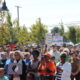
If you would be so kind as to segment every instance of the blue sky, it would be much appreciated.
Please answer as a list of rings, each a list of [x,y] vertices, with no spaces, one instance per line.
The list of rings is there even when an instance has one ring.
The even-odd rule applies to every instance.
[[[41,18],[43,23],[46,25],[49,25],[58,24],[62,19],[63,23],[67,23],[75,21],[80,21],[80,8],[79,10],[80,6],[80,0],[6,0],[6,2],[10,12],[11,12],[12,18],[13,19],[15,19],[17,16],[17,10],[15,6],[17,5],[21,6],[20,11],[20,23],[21,25],[24,24],[28,27],[34,23],[35,23],[36,19],[39,17]]]

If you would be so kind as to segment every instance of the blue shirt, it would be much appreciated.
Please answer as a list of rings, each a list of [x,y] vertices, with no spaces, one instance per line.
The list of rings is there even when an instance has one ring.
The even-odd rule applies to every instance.
[[[8,65],[12,63],[13,63],[14,60],[8,59],[6,62],[5,67],[6,65],[6,74],[8,74]]]
[[[30,59],[26,59],[28,60],[24,59],[24,61],[27,67],[27,65],[32,61]]]

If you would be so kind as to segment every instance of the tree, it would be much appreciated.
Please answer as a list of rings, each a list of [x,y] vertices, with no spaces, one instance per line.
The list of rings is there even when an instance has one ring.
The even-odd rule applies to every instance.
[[[4,44],[9,43],[9,29],[11,17],[9,14],[10,13],[5,13],[5,18],[6,20],[1,24],[0,25],[1,25],[0,30],[0,35],[1,33],[0,38],[0,44]]]
[[[64,26],[62,21],[60,24],[60,35],[62,35],[63,37],[64,33]]]
[[[13,30],[12,21],[11,20],[11,16],[9,12],[7,14],[7,18],[6,22],[8,29],[9,41],[10,43],[14,41]]]
[[[36,24],[33,24],[30,29],[33,42],[38,43],[39,43],[43,40],[45,39],[45,35],[47,32],[46,26],[43,24],[42,23],[40,18],[38,18],[36,22]]]
[[[25,25],[23,27],[22,25],[19,31],[16,35],[17,41],[18,39],[18,44],[22,45],[27,44],[28,44],[29,36],[29,34]]]
[[[75,26],[76,32],[76,41],[77,43],[80,42],[80,26]]]
[[[54,36],[56,33],[60,33],[60,28],[58,27],[54,27],[51,31],[51,32]]]
[[[9,40],[8,37],[8,36],[6,24],[2,24],[2,26],[0,28],[0,44],[2,45],[7,43],[5,42]]]
[[[69,27],[68,38],[68,39],[72,41],[74,43],[76,43],[76,30],[74,26],[69,26],[68,29]]]
[[[16,43],[18,42],[17,36],[19,33],[20,27],[18,25],[18,20],[16,19],[12,22],[13,28],[13,33],[14,39],[13,37],[13,42]]]

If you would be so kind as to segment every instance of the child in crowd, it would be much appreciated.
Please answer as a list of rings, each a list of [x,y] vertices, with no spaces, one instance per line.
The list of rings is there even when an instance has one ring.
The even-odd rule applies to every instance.
[[[9,80],[9,78],[8,77],[4,75],[5,69],[4,68],[0,68],[0,80]]]

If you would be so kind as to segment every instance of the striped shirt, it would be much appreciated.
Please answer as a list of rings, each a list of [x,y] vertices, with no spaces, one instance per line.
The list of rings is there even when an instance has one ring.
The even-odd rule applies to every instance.
[[[56,74],[56,80],[61,80],[62,72],[61,71],[57,71]],[[58,67],[62,68],[62,66],[60,62],[57,66]]]

